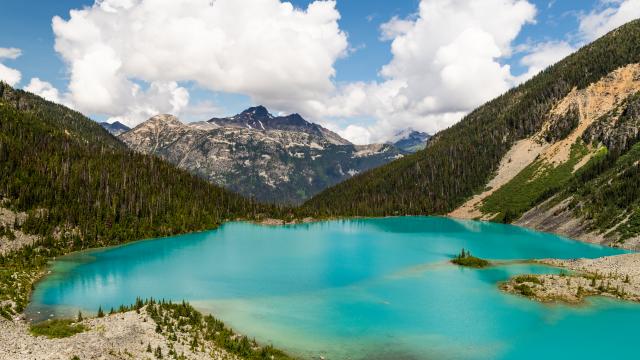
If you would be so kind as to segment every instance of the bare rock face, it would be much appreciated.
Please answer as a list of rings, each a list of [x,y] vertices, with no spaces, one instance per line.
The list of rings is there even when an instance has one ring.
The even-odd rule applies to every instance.
[[[606,114],[600,118],[590,127],[585,132],[583,136],[584,141],[588,143],[601,143],[611,151],[622,152],[627,150],[640,139],[640,93],[628,98],[623,105]]]
[[[392,145],[384,144],[357,146],[319,125],[308,122],[296,114],[276,118],[263,107],[255,107],[229,118],[215,118],[205,122],[184,124],[172,115],[157,115],[118,137],[132,149],[142,153],[155,154],[182,168],[236,192],[262,201],[294,204],[299,203],[324,189],[359,173],[393,160],[402,156],[402,152]]]

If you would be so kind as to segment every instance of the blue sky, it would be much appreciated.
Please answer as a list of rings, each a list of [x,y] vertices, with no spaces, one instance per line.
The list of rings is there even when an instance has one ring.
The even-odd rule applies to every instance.
[[[263,84],[240,86],[218,84],[227,80],[212,76],[211,84],[201,80],[200,74],[207,74],[206,69],[195,69],[192,75],[175,79],[179,92],[174,86],[140,98],[142,105],[132,102],[113,104],[118,110],[110,111],[108,101],[100,104],[84,104],[77,86],[69,88],[71,76],[78,77],[75,53],[83,51],[74,31],[81,32],[72,26],[64,35],[53,33],[52,20],[56,15],[67,23],[70,10],[95,7],[93,0],[27,0],[21,1],[4,1],[0,7],[0,21],[8,31],[0,31],[0,48],[16,48],[22,50],[18,58],[5,57],[0,63],[21,73],[21,80],[13,86],[26,87],[33,77],[50,84],[56,91],[56,100],[73,106],[98,120],[126,119],[132,126],[148,114],[143,111],[132,112],[128,109],[139,105],[148,112],[157,110],[151,98],[160,102],[168,91],[168,100],[183,104],[170,107],[157,106],[158,111],[176,110],[186,121],[201,120],[214,116],[234,114],[258,102],[263,102],[275,112],[298,112],[337,131],[357,142],[377,141],[406,126],[434,132],[458,120],[463,114],[487,99],[480,97],[462,106],[445,105],[438,96],[446,97],[446,93],[430,93],[424,89],[411,89],[411,85],[431,78],[419,79],[402,73],[413,66],[407,54],[391,52],[392,43],[412,31],[418,35],[417,19],[428,21],[428,17],[419,12],[420,0],[337,0],[334,10],[339,14],[338,28],[326,42],[334,41],[337,47],[345,47],[340,55],[333,49],[323,50],[322,44],[300,52],[326,54],[331,63],[318,65],[318,73],[334,71],[335,75],[318,76],[317,82],[295,79],[273,81],[273,91]],[[520,11],[521,22],[508,25],[517,28],[515,35],[507,40],[508,48],[496,39],[503,55],[492,58],[498,65],[510,65],[509,74],[486,95],[491,97],[519,81],[512,79],[532,71],[532,61],[523,63],[523,58],[537,54],[554,60],[553,52],[561,55],[591,40],[600,28],[637,17],[638,0],[564,0],[551,1],[531,0],[503,0],[508,3],[525,3],[535,8],[535,16],[522,7],[504,7],[505,11]],[[425,109],[404,105],[399,111],[371,101],[393,91],[382,89],[391,80],[404,81],[407,94],[402,100],[417,103],[426,99],[443,105]],[[152,81],[143,71],[118,74],[130,80],[125,84],[146,89]],[[409,25],[408,32],[394,33],[392,37],[382,41],[381,27],[398,19],[397,25]],[[295,68],[296,64],[310,64],[299,71],[315,75],[313,58],[302,57],[275,72]],[[69,49],[62,53],[53,48],[56,37],[70,41]],[[354,87],[367,98],[355,105],[348,101],[354,96]],[[294,0],[292,5],[304,11],[314,1]],[[446,7],[447,0],[421,0],[435,6]],[[442,35],[433,30],[421,38],[430,41]],[[482,22],[471,19],[469,27],[482,30]],[[382,74],[381,68],[391,63],[398,69]],[[136,3],[144,0],[104,0],[115,3]],[[296,96],[307,91],[307,87],[314,89],[307,98]],[[415,61],[432,59],[428,55],[421,54]],[[40,86],[30,88],[42,92],[50,88]],[[188,104],[178,101],[187,92]],[[461,6],[461,12],[468,10],[472,19],[474,12]],[[268,48],[250,56],[260,57]],[[590,26],[585,26],[585,18],[593,20]],[[264,61],[277,61],[278,57],[268,57]],[[282,87],[294,87],[290,92],[282,91]],[[278,1],[274,0],[247,0],[249,7],[252,1]],[[132,11],[128,5],[118,11]],[[341,45],[341,33],[348,43]],[[496,13],[507,19],[511,14]],[[234,33],[224,34],[233,41]],[[130,49],[137,51],[136,44],[132,43]],[[239,66],[233,70],[243,72],[243,67]],[[261,21],[259,15],[251,21]],[[101,81],[111,81],[104,75]],[[394,111],[391,117],[384,111]],[[436,81],[434,89],[442,85]],[[443,69],[430,69],[435,73]],[[161,78],[165,82],[174,80]]]

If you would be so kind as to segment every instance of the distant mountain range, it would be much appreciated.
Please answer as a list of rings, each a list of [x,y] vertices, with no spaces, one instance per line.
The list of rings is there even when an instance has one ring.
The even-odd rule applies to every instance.
[[[117,136],[131,129],[127,126],[117,121],[116,121],[112,123],[104,122],[100,122],[99,124],[110,133],[115,136]]]
[[[411,129],[406,130],[396,135],[396,141],[392,143],[395,147],[407,153],[413,153],[424,149],[431,138],[430,134],[423,132],[416,131]]]
[[[182,168],[243,195],[253,197],[261,201],[294,204],[300,203],[317,193],[350,177],[399,158],[410,151],[400,149],[393,144],[355,145],[324,127],[307,121],[299,115],[273,116],[263,105],[248,109],[234,116],[193,123],[183,123],[176,117],[169,115],[158,115],[130,130],[120,134],[119,138],[133,150],[146,154],[155,154]],[[417,136],[409,140],[414,147]]]

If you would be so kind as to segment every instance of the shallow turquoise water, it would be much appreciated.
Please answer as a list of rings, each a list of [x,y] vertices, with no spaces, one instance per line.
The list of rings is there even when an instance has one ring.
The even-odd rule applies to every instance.
[[[501,293],[495,284],[517,273],[541,273],[558,271],[544,266],[516,264],[481,270],[458,268],[447,261],[463,247],[484,258],[503,259],[598,257],[622,252],[510,226],[428,217],[395,218],[337,221],[282,227],[268,227],[242,223],[229,223],[214,231],[134,243],[125,246],[76,254],[58,260],[53,266],[54,272],[36,286],[28,313],[32,317],[75,315],[78,311],[95,312],[100,304],[105,309],[134,302],[136,296],[179,300],[186,299],[202,310],[211,312],[237,330],[262,342],[269,342],[299,356],[309,358],[322,355],[329,359],[497,359],[633,358],[637,353],[634,334],[640,319],[640,306],[601,298],[591,299],[587,305],[579,307],[540,304],[518,297]]]

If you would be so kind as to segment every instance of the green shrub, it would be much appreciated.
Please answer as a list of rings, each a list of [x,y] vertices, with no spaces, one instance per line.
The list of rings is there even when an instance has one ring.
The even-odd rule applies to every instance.
[[[521,295],[525,296],[530,297],[534,296],[534,293],[531,287],[525,284],[514,285],[514,289],[518,291]]]
[[[538,284],[542,285],[542,282],[537,276],[533,275],[518,275],[513,279],[516,283],[520,284],[528,282],[531,283]]]
[[[63,319],[54,319],[36,324],[32,324],[30,327],[30,332],[35,336],[45,336],[49,338],[62,338],[69,337],[87,330],[84,325],[75,323],[71,320]]]

